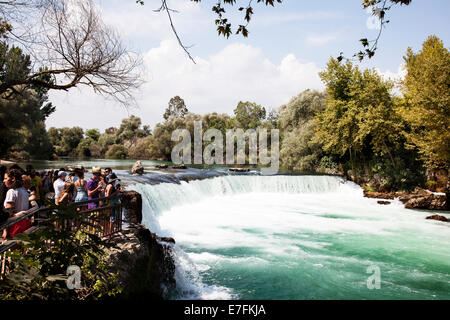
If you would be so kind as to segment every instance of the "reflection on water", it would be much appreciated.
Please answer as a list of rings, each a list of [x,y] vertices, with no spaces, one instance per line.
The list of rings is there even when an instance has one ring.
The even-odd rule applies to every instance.
[[[17,163],[24,168],[27,164],[31,164],[37,170],[46,170],[51,168],[55,169],[64,168],[71,166],[84,166],[88,171],[85,175],[85,179],[89,179],[91,175],[90,171],[92,167],[99,167],[103,169],[110,166],[113,170],[122,181],[122,185],[128,185],[136,183],[150,184],[169,183],[174,183],[178,184],[182,181],[187,181],[207,178],[230,174],[237,175],[259,175],[259,169],[253,168],[247,173],[229,172],[227,167],[212,165],[188,165],[188,169],[157,169],[156,165],[164,164],[173,165],[171,162],[144,160],[140,160],[143,165],[145,170],[145,174],[141,176],[131,174],[131,169],[137,160],[88,159],[80,159],[62,158],[64,159],[51,161],[38,160]]]

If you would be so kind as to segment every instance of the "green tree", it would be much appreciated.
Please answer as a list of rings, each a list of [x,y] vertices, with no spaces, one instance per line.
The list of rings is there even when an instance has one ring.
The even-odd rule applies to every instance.
[[[266,111],[264,107],[255,103],[251,102],[244,102],[240,101],[237,106],[234,110],[234,112],[236,119],[243,129],[256,128],[261,125],[262,121],[266,118]]]
[[[202,116],[202,121],[203,127],[207,129],[212,128],[220,130],[221,132],[224,136],[225,138],[226,130],[228,129],[232,129],[231,117],[227,114],[219,114],[215,112],[211,113],[208,113]]]
[[[110,127],[106,129],[105,130],[105,134],[110,134],[112,135],[116,133],[117,132],[117,128],[115,127]]]
[[[116,144],[109,146],[108,150],[105,155],[107,159],[126,159],[127,157],[127,149],[122,145]]]
[[[142,122],[140,118],[136,116],[132,115],[129,118],[123,119],[121,124],[119,128],[115,134],[116,138],[116,144],[124,144],[125,148],[130,148],[136,145],[137,141],[141,138],[151,135],[150,127],[146,125],[141,128],[141,124]]]
[[[318,113],[324,110],[325,100],[325,94],[317,91],[308,89],[302,92],[298,95],[290,100],[287,105],[281,105],[279,113],[278,120],[280,123],[280,129],[285,130],[289,130],[313,119],[316,115]]]
[[[106,132],[112,132],[107,129],[104,133],[100,135],[98,142],[96,145],[100,149],[98,150],[100,155],[101,156],[105,156],[106,153],[109,147],[110,146],[114,144],[115,144],[116,138],[115,133],[111,134]]]
[[[324,153],[322,149],[322,143],[315,140],[314,138],[315,134],[314,130],[315,126],[313,121],[307,121],[300,126],[293,128],[285,134],[280,151],[280,160],[283,167],[293,170],[304,172],[314,172],[319,171],[320,161]]]
[[[86,137],[90,138],[94,141],[98,141],[100,136],[100,131],[97,129],[89,129],[88,131],[87,129],[85,133]]]
[[[271,109],[268,114],[267,117],[267,122],[269,122],[272,126],[272,128],[278,128],[279,124],[279,110],[275,109]]]
[[[169,120],[157,124],[154,130],[155,145],[152,149],[152,157],[156,159],[163,160],[171,160],[171,154],[173,147],[178,143],[171,140],[172,132],[177,129],[187,129],[190,133],[191,137],[195,136],[194,135],[194,121],[202,121],[202,117],[199,115],[191,113],[187,113],[185,118],[178,117],[169,119]],[[191,153],[193,157],[193,149],[194,145],[192,142],[192,151]]]
[[[170,100],[163,116],[164,119],[167,120],[180,117],[180,118],[184,118],[185,116],[188,112],[188,110],[183,99],[178,96],[176,96],[170,99]]]
[[[10,152],[24,152],[28,154],[33,158],[49,159],[52,154],[52,150],[46,132],[42,130],[45,126],[44,121],[55,109],[53,105],[48,101],[47,90],[39,86],[25,88],[24,86],[16,89],[16,95],[4,94],[0,96],[0,121],[4,124],[0,130],[0,155],[4,155]],[[23,54],[21,49],[14,46],[10,47],[4,42],[0,42],[0,81],[9,81],[18,77],[22,77],[30,72],[30,60],[29,56]]]
[[[289,169],[306,172],[310,172],[319,171],[321,166],[321,159],[324,154],[322,142],[315,140],[315,130],[314,117],[320,112],[324,111],[325,99],[325,94],[317,91],[310,90],[306,90],[290,100],[286,105],[281,106],[278,119],[281,131],[282,141],[280,152],[280,159],[283,166]]]
[[[78,157],[91,157],[92,155],[91,149],[96,143],[97,142],[90,137],[86,137],[81,140],[78,145],[74,152]]]
[[[51,127],[48,131],[49,138],[55,149],[55,153],[59,156],[65,156],[72,155],[72,153],[76,149],[83,138],[84,134],[82,128],[78,127],[68,128],[70,127],[58,128]]]
[[[406,53],[405,59],[407,74],[403,83],[403,93],[405,98],[401,114],[410,126],[405,134],[411,147],[416,147],[424,160],[429,169],[443,168],[448,169],[450,165],[450,84],[450,54],[449,49],[444,47],[443,43],[437,36],[430,36],[423,44],[422,49],[416,53],[409,47]]]
[[[40,121],[31,126],[27,128],[22,128],[20,131],[24,139],[23,144],[17,145],[16,147],[17,151],[22,149],[29,154],[32,159],[41,159],[45,160],[51,158],[54,150],[47,133],[44,122]]]
[[[353,165],[358,154],[365,150],[364,154],[371,151],[382,154],[387,153],[390,157],[393,165],[395,166],[391,150],[400,137],[400,131],[398,115],[395,110],[395,104],[390,92],[394,85],[389,81],[384,81],[375,70],[366,70],[362,72],[348,61],[344,65],[335,59],[331,58],[325,71],[321,72],[320,76],[327,86],[327,98],[324,111],[319,113],[316,120],[317,128],[317,138],[324,143],[324,150],[341,156],[348,155]]]
[[[152,159],[152,156],[155,154],[156,150],[156,144],[155,139],[153,136],[149,136],[139,140],[137,144],[133,147],[129,149],[128,153],[128,157],[132,159]]]

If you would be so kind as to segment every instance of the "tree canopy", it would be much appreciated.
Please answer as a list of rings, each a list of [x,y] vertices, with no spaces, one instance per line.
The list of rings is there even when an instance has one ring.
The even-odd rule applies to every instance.
[[[47,89],[40,86],[31,86],[26,88],[20,87],[21,94],[14,97],[7,95],[0,95],[0,121],[3,125],[0,129],[0,155],[4,155],[10,153],[26,153],[22,156],[36,158],[34,157],[48,158],[52,152],[52,147],[47,135],[44,122],[49,115],[54,112],[55,108],[51,103],[47,101]],[[0,41],[0,82],[6,80],[19,78],[28,75],[30,71],[30,57],[24,54],[20,48],[7,45],[4,41]]]
[[[180,117],[183,118],[188,112],[188,110],[183,99],[178,96],[176,96],[170,99],[170,100],[163,116],[164,119],[167,120]]]
[[[389,153],[399,134],[398,121],[394,108],[395,104],[390,93],[394,85],[389,81],[384,81],[375,70],[366,70],[362,72],[348,60],[345,64],[339,63],[336,59],[331,58],[325,71],[321,72],[320,76],[327,86],[327,100],[324,111],[319,114],[317,120],[317,136],[324,144],[324,149],[338,154],[342,156],[348,153],[350,158],[354,158],[357,152],[362,152],[367,142],[371,144],[375,153]]]
[[[237,106],[234,110],[235,117],[238,122],[243,129],[256,128],[261,125],[262,121],[266,118],[266,111],[264,107],[253,102],[248,102],[250,101],[244,102],[240,101]]]
[[[423,44],[422,49],[416,53],[409,47],[406,53],[405,59],[407,74],[403,83],[404,104],[400,113],[410,126],[410,130],[406,132],[409,143],[413,146],[418,148],[429,168],[448,168],[450,164],[450,52],[439,38],[431,35]]]

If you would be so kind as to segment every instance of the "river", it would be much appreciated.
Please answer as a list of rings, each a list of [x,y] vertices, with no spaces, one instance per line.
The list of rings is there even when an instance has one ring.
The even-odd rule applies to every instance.
[[[91,160],[87,161],[35,162],[36,169],[80,164],[88,168],[93,166],[112,167],[128,188],[140,192],[143,197],[143,225],[162,236],[170,236],[176,238],[175,253],[177,290],[171,295],[173,299],[444,299],[450,299],[450,224],[426,219],[433,211],[408,210],[397,200],[386,206],[377,204],[377,200],[364,198],[362,190],[358,185],[333,176],[289,175],[260,176],[256,169],[247,174],[229,175],[226,168],[217,168],[162,171],[153,169],[158,162],[143,161],[147,173],[141,177],[133,176],[128,172],[135,161],[121,160]],[[448,218],[450,212],[439,212]]]

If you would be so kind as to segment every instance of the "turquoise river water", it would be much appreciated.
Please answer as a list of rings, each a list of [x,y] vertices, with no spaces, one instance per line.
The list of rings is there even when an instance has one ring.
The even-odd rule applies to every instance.
[[[161,236],[173,236],[177,242],[174,248],[176,267],[177,291],[170,297],[174,299],[450,299],[450,223],[424,219],[435,212],[405,209],[397,199],[389,205],[378,205],[376,199],[364,198],[360,187],[339,177],[298,175],[261,176],[254,172],[249,175],[228,175],[225,170],[156,171],[151,169],[153,162],[143,162],[148,170],[142,178],[132,177],[124,167],[131,168],[132,162],[83,162],[86,167],[94,165],[111,166],[128,185],[127,189],[133,189],[143,194],[144,225]],[[450,217],[448,211],[441,214]],[[52,163],[53,168],[60,164]]]

